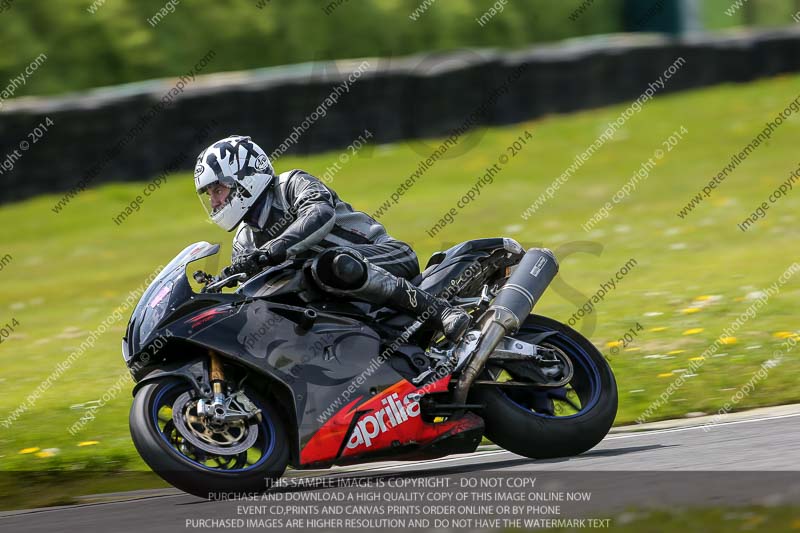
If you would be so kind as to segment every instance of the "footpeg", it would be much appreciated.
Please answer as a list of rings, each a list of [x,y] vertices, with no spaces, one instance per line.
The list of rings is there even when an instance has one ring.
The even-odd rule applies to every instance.
[[[448,354],[435,365],[411,380],[413,384],[418,386],[425,383],[432,375],[439,379],[459,371],[469,359],[470,354],[474,351],[480,338],[480,330],[473,330],[464,335],[461,342],[453,349],[444,353]]]

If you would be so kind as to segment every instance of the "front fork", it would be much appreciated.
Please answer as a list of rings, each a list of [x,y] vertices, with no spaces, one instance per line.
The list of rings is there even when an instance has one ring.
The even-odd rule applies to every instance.
[[[209,380],[212,387],[212,397],[209,404],[205,398],[198,399],[197,410],[199,416],[205,418],[209,419],[217,423],[223,423],[226,413],[224,388],[225,382],[223,367],[220,356],[213,350],[208,350],[209,360]]]
[[[260,412],[241,391],[234,391],[229,398],[226,394],[226,382],[222,360],[218,353],[213,350],[209,349],[209,379],[212,389],[212,397],[209,404],[205,398],[198,399],[197,410],[199,416],[207,419],[216,424],[251,418],[259,416]]]

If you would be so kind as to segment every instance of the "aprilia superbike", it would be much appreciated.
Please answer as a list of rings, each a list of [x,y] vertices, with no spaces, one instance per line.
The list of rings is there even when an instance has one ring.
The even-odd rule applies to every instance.
[[[469,241],[435,254],[413,284],[466,310],[472,317],[472,329],[456,344],[447,340],[428,323],[390,309],[331,297],[316,289],[308,272],[309,260],[293,259],[247,279],[243,273],[219,279],[198,269],[189,280],[187,266],[217,253],[220,246],[202,242],[188,246],[169,263],[146,290],[131,317],[123,342],[123,356],[136,382],[129,429],[138,452],[155,472],[179,489],[205,498],[216,492],[253,492],[267,489],[290,465],[296,469],[320,468],[379,460],[427,459],[475,451],[483,436],[510,451],[533,459],[575,455],[592,448],[606,436],[617,412],[617,391],[614,376],[604,357],[589,341],[568,326],[530,312],[558,271],[558,263],[550,250],[534,248],[526,251],[512,239],[493,238]],[[241,283],[233,293],[222,290]]]

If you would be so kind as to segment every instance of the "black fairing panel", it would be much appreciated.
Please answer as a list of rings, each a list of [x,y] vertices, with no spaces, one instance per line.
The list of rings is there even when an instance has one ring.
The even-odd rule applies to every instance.
[[[459,291],[448,296],[462,295],[478,296],[481,286],[503,267],[517,264],[524,255],[524,249],[517,242],[507,238],[488,238],[463,242],[445,251],[435,253],[429,261],[427,267],[415,284],[422,289],[435,295],[441,295],[445,289],[455,283],[460,287]],[[414,322],[414,317],[384,308],[377,315],[381,324],[395,328],[402,329]]]
[[[450,285],[453,280],[457,280],[462,277],[470,266],[495,254],[507,253],[511,255],[510,265],[519,261],[524,254],[523,249],[519,245],[519,253],[507,250],[506,245],[510,240],[501,238],[487,238],[467,241],[457,245],[443,252],[438,252],[432,256],[425,270],[422,274],[422,279],[418,285],[422,289],[433,294],[439,294]]]
[[[243,296],[251,298],[273,298],[291,294],[300,295],[314,289],[306,281],[302,268],[306,260],[301,259],[280,264],[266,270],[249,279],[238,288],[236,292]]]
[[[204,242],[189,247],[173,261],[151,285],[132,316],[124,351],[126,361],[136,380],[144,379],[156,366],[177,371],[206,356],[206,349],[213,349],[230,362],[256,371],[249,379],[260,379],[281,394],[280,402],[288,402],[289,417],[297,431],[297,440],[292,443],[296,455],[332,415],[352,401],[378,394],[405,378],[390,364],[382,364],[380,335],[369,323],[383,332],[385,324],[368,305],[353,302],[306,300],[303,294],[314,296],[301,268],[272,269],[245,284],[234,294],[193,294],[185,274],[187,259],[195,260],[216,252],[217,248]],[[517,263],[524,252],[505,239],[493,238],[465,242],[434,256],[422,276],[421,287],[437,294],[454,282],[470,279],[470,285],[463,290],[474,290],[474,285],[495,274],[501,265]],[[155,308],[162,301],[168,312],[142,340],[134,333],[147,309]],[[166,338],[167,346],[145,365],[140,365],[149,339]],[[302,296],[283,303],[264,299],[291,296],[300,290]],[[412,316],[394,314],[392,321],[411,322]],[[167,282],[172,283],[172,291],[158,296]],[[309,319],[309,307],[317,311],[316,320]],[[291,305],[299,300],[305,301],[306,305]],[[191,380],[194,374],[183,372]]]
[[[319,312],[316,321],[305,330],[300,325],[303,308],[256,299],[243,304],[219,308],[221,313],[212,319],[192,328],[192,317],[184,322],[184,330],[176,324],[169,326],[175,337],[185,339],[194,344],[215,350],[229,360],[260,371],[287,388],[295,402],[295,421],[299,434],[299,445],[301,449],[323,424],[317,420],[331,405],[341,405],[337,401],[356,379],[380,354],[380,337],[375,331],[361,322],[348,317]],[[388,364],[374,364],[368,380],[364,380],[345,398],[369,397],[372,389],[379,392],[404,378]]]

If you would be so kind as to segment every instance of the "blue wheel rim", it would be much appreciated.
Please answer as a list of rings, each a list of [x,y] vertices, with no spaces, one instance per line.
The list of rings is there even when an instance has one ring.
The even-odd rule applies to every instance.
[[[275,444],[275,430],[272,421],[266,414],[263,406],[256,399],[249,399],[261,409],[262,419],[259,425],[259,429],[268,441],[268,445],[267,449],[262,451],[262,455],[257,462],[244,468],[232,469],[212,468],[189,457],[177,450],[160,428],[159,423],[158,412],[161,406],[161,400],[166,393],[173,390],[179,386],[177,382],[163,389],[157,394],[152,406],[151,416],[155,427],[160,436],[170,448],[180,455],[183,459],[188,461],[200,468],[213,472],[222,473],[237,473],[246,472],[256,468],[265,462],[272,454]]]
[[[596,405],[600,397],[601,391],[601,380],[599,370],[594,362],[586,351],[574,341],[560,332],[554,334],[543,341],[551,344],[565,352],[571,359],[576,370],[580,368],[589,382],[590,394],[588,402],[581,402],[581,408],[578,412],[564,416],[552,415],[537,412],[526,406],[519,403],[510,397],[502,388],[498,387],[501,394],[513,404],[527,413],[541,418],[550,419],[566,420],[584,415]],[[539,328],[532,328],[524,333],[537,333],[550,330]],[[537,391],[532,394],[546,395],[548,391]]]

